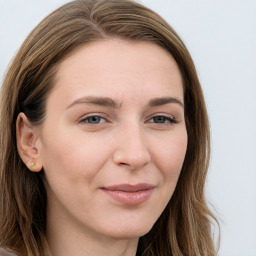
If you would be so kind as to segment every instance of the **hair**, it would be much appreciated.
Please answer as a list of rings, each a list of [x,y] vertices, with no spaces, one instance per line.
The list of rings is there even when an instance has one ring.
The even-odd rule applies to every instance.
[[[211,229],[212,223],[217,221],[209,209],[205,198],[204,189],[210,154],[210,139],[209,124],[203,94],[193,61],[183,42],[171,26],[156,13],[140,4],[130,0],[78,0],[66,4],[53,12],[42,21],[29,35],[12,61],[3,81],[1,92],[0,113],[0,244],[22,256],[39,256],[47,254],[45,232],[46,234],[46,212],[47,198],[43,180],[44,172],[37,173],[29,171],[19,156],[16,143],[16,120],[19,113],[23,111],[33,125],[38,125],[44,121],[47,97],[54,86],[54,79],[61,61],[79,47],[96,41],[117,38],[137,42],[151,42],[164,48],[173,56],[180,70],[183,81],[184,91],[185,119],[188,136],[187,151],[179,179],[174,193],[167,206],[150,231],[139,240],[138,251],[144,256],[211,256],[216,255],[216,250]]]

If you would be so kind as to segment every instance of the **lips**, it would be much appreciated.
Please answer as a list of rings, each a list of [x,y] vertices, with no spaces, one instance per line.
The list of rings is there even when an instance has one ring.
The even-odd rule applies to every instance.
[[[141,204],[146,201],[150,198],[152,193],[155,188],[153,185],[145,183],[142,183],[134,185],[126,184],[120,184],[112,186],[102,188],[103,193],[104,192],[111,197],[111,198],[120,203],[130,205],[136,205]]]

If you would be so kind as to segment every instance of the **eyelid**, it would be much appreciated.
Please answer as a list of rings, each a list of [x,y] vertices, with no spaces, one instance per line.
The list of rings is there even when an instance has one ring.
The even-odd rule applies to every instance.
[[[147,120],[148,123],[153,123],[157,125],[159,124],[160,125],[170,125],[177,124],[178,122],[174,116],[170,114],[162,113],[156,113],[152,115]],[[152,119],[156,117],[165,117],[168,121],[169,119],[170,123],[162,123],[148,122]]]
[[[146,119],[146,123],[148,123],[158,125],[171,125],[178,124],[179,122],[173,115],[165,113],[155,113],[151,115]],[[90,125],[98,125],[110,122],[109,119],[109,117],[104,113],[97,112],[93,113],[89,113],[82,116],[77,122],[80,123],[84,123]],[[91,117],[98,117],[104,119],[104,122],[95,123],[95,124],[86,121],[86,120]],[[159,122],[159,123],[153,121],[149,121],[154,118],[156,117],[163,117],[170,121],[168,122],[162,122],[164,123]]]
[[[108,122],[108,118],[105,114],[101,113],[89,113],[91,114],[87,114],[83,116],[83,117],[78,120],[78,123],[86,123],[90,125],[91,123],[87,122],[85,122],[85,120],[91,117],[98,117],[103,119],[105,120],[104,124],[106,122]],[[102,124],[102,123],[98,123],[98,124]],[[95,124],[91,124],[93,125],[95,125]]]

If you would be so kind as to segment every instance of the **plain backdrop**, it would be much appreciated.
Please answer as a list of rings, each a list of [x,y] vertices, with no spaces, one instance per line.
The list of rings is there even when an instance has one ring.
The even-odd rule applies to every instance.
[[[256,256],[256,151],[255,147],[256,141],[256,17],[256,0],[144,0],[140,1],[163,16],[176,30],[187,46],[194,60],[205,95],[210,119],[212,136],[212,157],[206,189],[207,197],[209,204],[213,204],[220,220],[222,237],[219,256]],[[0,0],[0,81],[9,62],[29,32],[49,13],[68,1],[62,0]]]

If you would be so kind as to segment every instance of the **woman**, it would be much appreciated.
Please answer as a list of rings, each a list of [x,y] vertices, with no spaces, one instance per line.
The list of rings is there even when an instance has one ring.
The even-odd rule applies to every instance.
[[[204,186],[209,160],[209,127],[203,95],[193,62],[185,46],[173,29],[158,14],[130,0],[80,0],[66,4],[45,18],[30,34],[13,60],[3,82],[1,98],[1,130],[0,242],[5,250],[22,256],[47,255],[124,255],[128,256],[137,255],[216,255],[211,233],[211,219],[216,220],[207,207],[204,195]]]

